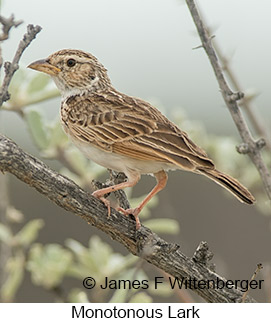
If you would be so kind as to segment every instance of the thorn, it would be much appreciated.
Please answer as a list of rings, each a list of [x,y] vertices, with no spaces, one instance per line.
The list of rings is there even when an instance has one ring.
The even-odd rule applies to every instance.
[[[258,275],[259,271],[263,269],[263,265],[260,263],[258,264],[257,265],[256,270],[254,272],[250,280],[249,285],[249,287],[251,286],[250,285],[251,281],[253,281],[256,277]],[[249,291],[250,287],[249,289],[248,287],[248,289],[244,293],[242,297],[241,302],[244,303],[246,299],[247,295]]]
[[[192,48],[192,50],[194,50],[198,49],[203,48],[203,45],[202,44],[196,47]]]
[[[197,46],[191,49],[193,50],[200,49],[198,48],[203,48],[204,47],[202,43],[201,45]],[[215,39],[215,35],[211,35],[213,36],[210,36],[208,40],[211,41],[214,37]]]

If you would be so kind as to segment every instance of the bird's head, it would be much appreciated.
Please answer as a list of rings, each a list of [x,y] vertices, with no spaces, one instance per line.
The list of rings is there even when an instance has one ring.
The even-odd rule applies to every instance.
[[[111,86],[111,83],[106,70],[102,64],[92,55],[86,52],[79,50],[65,49],[54,53],[47,58],[36,61],[30,64],[28,67],[35,70],[43,72],[51,76],[55,82],[61,93],[65,97],[75,94],[79,94],[86,90],[88,90],[92,92],[102,90]]]

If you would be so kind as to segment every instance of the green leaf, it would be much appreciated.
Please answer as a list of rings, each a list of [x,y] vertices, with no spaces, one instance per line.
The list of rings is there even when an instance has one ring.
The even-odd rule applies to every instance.
[[[7,218],[10,222],[15,223],[22,223],[24,219],[24,217],[23,213],[19,210],[15,208],[12,206],[8,206],[7,213]]]
[[[77,148],[73,147],[67,150],[66,151],[66,158],[68,158],[69,162],[80,175],[80,176],[84,177],[84,176],[86,172],[88,161],[86,158]]]
[[[36,240],[40,229],[44,226],[44,221],[41,219],[36,219],[29,221],[15,236],[15,241],[16,241],[21,245],[25,246],[25,247],[29,246],[32,242]]]
[[[31,276],[34,283],[38,285],[42,286],[47,289],[51,289],[59,285],[62,281],[67,272],[68,268],[72,265],[72,256],[71,252],[65,249],[61,246],[57,244],[50,244],[43,246],[40,244],[35,244],[30,250],[29,255],[29,259],[27,263],[27,269],[31,272]]]
[[[144,281],[142,280],[147,280],[148,278],[144,272],[143,270],[139,270],[136,268],[132,268],[120,273],[117,275],[119,279],[131,281],[135,280]],[[112,303],[120,303],[127,302],[127,298],[128,298],[130,294],[135,292],[134,290],[130,290],[127,288],[125,289],[120,289],[115,292],[109,302]],[[112,279],[116,278],[110,277],[108,278]]]
[[[11,302],[14,298],[17,291],[22,282],[24,274],[24,269],[25,259],[23,255],[24,254],[19,253],[18,254],[8,260],[7,264],[6,269],[8,273],[8,277],[1,289],[1,297],[2,301],[7,302]]]
[[[79,289],[72,289],[69,294],[68,297],[68,301],[72,303],[88,303],[90,302],[87,296],[87,294],[83,291]]]
[[[130,290],[128,289],[118,289],[120,290],[116,290],[113,295],[109,301],[109,303],[123,303],[127,301],[128,292],[129,294]]]
[[[145,221],[144,220],[144,225],[148,227],[157,233],[172,234],[176,234],[180,232],[179,224],[176,220],[172,219],[165,218],[162,218],[158,219],[153,219]]]
[[[82,244],[75,240],[69,238],[66,242],[66,244],[74,253],[76,260],[70,268],[69,267],[68,274],[74,277],[81,279],[89,275],[94,276],[98,284],[99,281],[103,281],[105,276],[116,275],[125,270],[136,262],[137,258],[133,256],[129,256],[125,257],[118,253],[114,253],[110,245],[104,242],[97,236],[92,236],[89,242],[89,248],[84,247]]]
[[[113,250],[110,245],[104,242],[97,236],[93,236],[89,241],[89,246],[90,252],[92,256],[96,263],[97,268],[103,268],[103,266],[106,266],[110,258],[113,253]]]
[[[5,225],[2,223],[0,223],[0,241],[5,242],[3,243],[9,244],[12,239],[12,233],[10,229]]]
[[[97,274],[100,274],[100,270],[97,266],[88,248],[84,247],[81,243],[77,241],[72,239],[68,239],[65,243],[73,252],[76,258],[77,262],[73,264],[74,265],[70,267],[68,271],[69,275],[71,275],[80,279],[85,277],[91,274],[97,279]]]
[[[62,147],[67,146],[65,145],[69,142],[68,137],[65,133],[60,122],[60,120],[58,116],[57,119],[52,122],[48,125],[49,133],[49,148],[51,148],[51,149],[59,146]]]
[[[32,136],[33,136],[34,140],[39,148],[43,150],[47,148],[49,143],[48,136],[48,131],[46,128],[44,119],[41,113],[36,109],[32,108],[28,110],[27,111],[25,116],[26,120],[26,121]]]
[[[82,245],[81,243],[76,240],[72,239],[67,239],[65,243],[75,254],[80,255],[84,255],[87,249],[87,248]]]
[[[139,292],[132,296],[129,302],[130,303],[152,303],[153,301],[152,297],[147,294],[148,293],[143,292]]]
[[[20,99],[22,95],[23,92],[24,94],[24,86],[26,82],[26,80],[27,74],[25,69],[21,68],[14,74],[14,78],[13,76],[9,89],[9,90],[11,94],[11,100],[8,101],[10,102],[19,102]]]
[[[27,91],[29,94],[33,94],[33,93],[42,91],[47,86],[50,81],[50,77],[42,73],[37,73],[31,80],[28,85]]]

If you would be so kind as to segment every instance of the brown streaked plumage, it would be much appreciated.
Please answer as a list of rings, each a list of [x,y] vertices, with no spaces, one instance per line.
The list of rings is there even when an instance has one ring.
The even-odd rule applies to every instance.
[[[228,190],[241,201],[252,205],[255,200],[249,191],[235,179],[217,170],[212,160],[208,158],[207,154],[190,139],[187,134],[170,121],[158,110],[143,100],[125,95],[114,89],[103,65],[91,54],[79,50],[65,49],[50,55],[47,59],[37,61],[29,65],[30,68],[50,74],[62,94],[61,117],[64,129],[71,139],[88,158],[105,167],[118,171],[124,172],[128,178],[126,182],[96,191],[92,194],[103,201],[107,206],[110,213],[110,203],[104,198],[104,194],[128,187],[132,187],[139,181],[141,174],[154,174],[157,180],[157,184],[154,188],[137,208],[125,210],[118,208],[125,214],[134,214],[138,229],[140,225],[138,215],[146,203],[158,192],[165,187],[167,180],[166,171],[180,169],[194,172],[207,176]]]

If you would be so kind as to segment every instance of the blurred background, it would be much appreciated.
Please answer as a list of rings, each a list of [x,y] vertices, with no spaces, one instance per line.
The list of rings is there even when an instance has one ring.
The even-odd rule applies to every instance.
[[[235,148],[241,141],[228,111],[224,103],[208,59],[203,49],[196,49],[200,44],[193,21],[184,1],[176,0],[84,0],[70,1],[4,0],[1,5],[1,15],[9,17],[14,12],[16,19],[22,19],[24,24],[11,31],[10,38],[2,44],[2,53],[5,60],[11,60],[28,23],[41,25],[43,29],[21,58],[21,68],[11,86],[12,98],[0,112],[0,131],[12,139],[22,148],[86,187],[93,178],[106,179],[109,175],[98,167],[88,162],[70,145],[60,130],[58,120],[60,100],[54,85],[45,77],[25,68],[34,60],[44,58],[62,48],[75,48],[87,51],[96,56],[107,69],[113,84],[117,89],[127,94],[145,99],[157,107],[191,136],[215,161],[218,168],[236,177],[251,189],[258,201],[256,206],[249,207],[240,203],[214,183],[200,176],[181,172],[170,173],[167,187],[150,206],[143,218],[166,240],[180,244],[182,251],[190,258],[201,241],[207,241],[214,255],[217,273],[229,279],[250,279],[258,263],[264,263],[264,269],[257,278],[265,280],[264,289],[251,291],[250,295],[261,302],[270,301],[271,281],[270,259],[271,230],[270,221],[270,206],[257,172],[247,156],[238,155]],[[13,219],[8,221],[12,236],[21,231],[30,220],[44,219],[30,225],[28,241],[22,248],[23,255],[18,256],[14,250],[8,250],[5,264],[2,258],[2,300],[22,302],[77,301],[132,301],[157,301],[161,302],[204,301],[192,293],[163,291],[136,295],[117,294],[95,295],[81,289],[81,278],[95,275],[116,277],[119,267],[124,266],[122,277],[151,277],[162,275],[150,265],[129,256],[124,248],[77,217],[58,208],[45,198],[11,176],[1,176],[0,180],[7,182],[9,201],[13,211]],[[271,6],[270,1],[222,0],[218,1],[200,0],[201,11],[219,48],[228,62],[228,67],[234,72],[242,90],[253,99],[249,102],[269,140],[270,122],[270,77],[271,73],[270,54],[271,47],[269,33],[271,26],[270,14]],[[147,193],[154,184],[153,178],[145,176],[129,196],[134,199]],[[59,161],[55,141],[63,149],[66,157],[78,171],[74,173]],[[93,265],[96,250],[104,250],[104,257],[100,263]],[[164,225],[155,225],[152,221],[158,218],[168,220],[169,226],[163,231]],[[262,135],[253,129],[253,121],[248,120],[255,137]],[[265,151],[266,162],[270,164],[270,149]],[[54,264],[63,260],[63,268],[56,269]],[[8,261],[8,274],[3,268]],[[64,271],[69,267],[74,269],[69,272]],[[82,261],[84,254],[89,261]],[[18,111],[24,111],[23,116]]]

